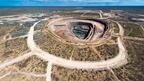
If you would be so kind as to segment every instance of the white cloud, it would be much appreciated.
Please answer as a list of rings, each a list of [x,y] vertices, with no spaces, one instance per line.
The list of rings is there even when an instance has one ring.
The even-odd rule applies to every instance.
[[[32,0],[35,1],[47,2],[50,1],[63,1],[70,2],[68,1],[79,2],[116,2],[120,0]]]
[[[35,0],[33,1],[37,1],[46,2],[51,0]]]
[[[116,2],[120,0],[59,0],[62,1],[68,1],[81,2]]]

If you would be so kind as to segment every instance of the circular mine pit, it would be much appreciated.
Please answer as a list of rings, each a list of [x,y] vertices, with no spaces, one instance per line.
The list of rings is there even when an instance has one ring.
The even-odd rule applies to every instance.
[[[75,36],[81,39],[85,39],[90,38],[88,37],[92,34],[93,30],[93,25],[91,23],[79,22],[77,22],[73,23],[75,22],[71,23],[70,29]]]
[[[80,45],[97,44],[103,43],[104,42],[108,39],[110,38],[109,34],[107,34],[109,30],[108,26],[106,21],[102,20],[91,19],[83,18],[59,18],[57,19],[51,20],[48,25],[48,29],[49,29],[52,34],[53,32],[54,37],[55,37],[61,41],[62,42],[71,44]]]

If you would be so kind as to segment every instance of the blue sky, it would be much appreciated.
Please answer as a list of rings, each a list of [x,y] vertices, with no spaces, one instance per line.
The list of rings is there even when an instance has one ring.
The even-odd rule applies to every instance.
[[[144,0],[0,0],[0,6],[144,6]]]

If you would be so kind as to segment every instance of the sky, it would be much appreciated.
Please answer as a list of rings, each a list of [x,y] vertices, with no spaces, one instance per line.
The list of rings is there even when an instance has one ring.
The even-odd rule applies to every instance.
[[[0,0],[0,6],[144,6],[144,0]]]

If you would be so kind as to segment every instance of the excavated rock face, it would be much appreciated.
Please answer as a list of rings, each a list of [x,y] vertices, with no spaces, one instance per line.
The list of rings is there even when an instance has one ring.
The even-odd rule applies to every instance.
[[[86,39],[90,37],[88,36],[90,36],[93,29],[93,25],[91,23],[77,22],[73,22],[72,24],[71,22],[71,27],[70,28],[72,29],[70,29],[74,35],[78,38],[82,39]]]
[[[48,25],[49,30],[61,41],[64,42],[71,44],[80,45],[99,44],[107,40],[108,39],[109,39],[111,33],[109,31],[109,27],[106,21],[104,20],[100,20],[84,18],[71,18],[67,17],[65,18],[59,18],[55,20],[50,21],[50,23]]]

